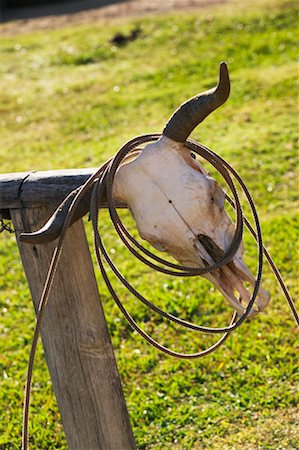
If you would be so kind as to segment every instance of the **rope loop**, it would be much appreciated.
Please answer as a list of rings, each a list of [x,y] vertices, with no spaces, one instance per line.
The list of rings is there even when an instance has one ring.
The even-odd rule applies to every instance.
[[[191,359],[205,356],[211,353],[221,346],[233,331],[245,321],[256,299],[261,283],[264,254],[288,302],[298,327],[299,319],[297,310],[280,273],[267,250],[263,245],[261,228],[257,212],[252,198],[243,180],[238,174],[225,160],[203,145],[192,140],[187,140],[185,144],[188,149],[206,159],[221,175],[229,187],[233,195],[233,200],[226,193],[226,198],[236,212],[236,230],[230,246],[221,259],[211,266],[203,268],[195,268],[171,263],[157,256],[145,248],[131,235],[122,222],[116,210],[112,194],[114,176],[123,159],[130,153],[137,152],[136,148],[146,143],[158,140],[162,136],[156,133],[139,136],[129,141],[118,151],[116,155],[101,166],[95,174],[91,176],[75,195],[72,201],[54,252],[38,307],[36,326],[34,332],[28,366],[23,417],[22,450],[28,450],[28,428],[31,386],[35,355],[38,338],[43,316],[49,297],[62,250],[64,239],[78,203],[88,190],[92,189],[90,212],[94,234],[95,251],[101,273],[112,297],[132,327],[149,343],[164,353],[178,358]],[[111,220],[120,238],[133,255],[154,270],[170,275],[184,277],[202,275],[220,268],[232,260],[242,241],[244,223],[257,243],[258,259],[256,273],[256,280],[251,298],[243,314],[238,318],[235,311],[228,326],[215,328],[200,326],[181,319],[164,311],[142,296],[125,278],[113,263],[104,245],[98,229],[99,221],[99,202],[105,191],[106,193]],[[211,334],[222,334],[218,341],[206,349],[199,352],[189,354],[176,352],[164,346],[155,340],[140,327],[126,309],[114,290],[104,265],[104,260],[119,281],[137,298],[145,305],[163,317],[181,326],[196,331]],[[232,177],[237,181],[247,200],[252,213],[255,230],[243,213],[238,194]],[[7,225],[0,219],[0,231],[7,229]]]
[[[206,147],[194,141],[187,140],[185,145],[193,152],[207,160],[222,176],[230,188],[233,194],[237,219],[236,230],[230,246],[221,259],[211,266],[200,268],[195,268],[171,263],[157,256],[142,246],[129,232],[122,222],[116,210],[112,194],[114,177],[124,158],[131,152],[136,152],[136,148],[145,143],[156,141],[160,138],[160,134],[141,135],[126,143],[117,153],[106,167],[94,187],[90,205],[91,219],[93,225],[95,250],[98,262],[102,275],[111,295],[126,318],[134,329],[151,344],[163,352],[179,358],[190,358],[201,357],[213,351],[221,345],[231,332],[243,323],[250,311],[257,296],[261,281],[263,262],[263,248],[261,231],[257,213],[253,202],[247,189],[244,191],[253,213],[258,241],[258,264],[256,281],[252,296],[242,316],[237,319],[237,314],[235,313],[229,325],[224,327],[209,327],[197,325],[181,319],[164,311],[142,296],[125,278],[117,268],[110,258],[101,238],[98,228],[99,203],[104,192],[106,193],[110,216],[115,229],[122,241],[134,256],[153,269],[169,275],[186,277],[201,275],[218,269],[232,260],[242,240],[244,218],[238,194],[229,172],[231,168],[227,163]],[[165,347],[157,342],[140,328],[126,309],[117,295],[108,277],[103,260],[108,264],[114,274],[125,287],[131,293],[146,306],[170,321],[187,328],[197,331],[210,334],[224,334],[217,343],[199,353],[189,354],[175,352]],[[160,265],[154,264],[152,260],[156,261]],[[142,254],[146,255],[149,259],[145,258]]]

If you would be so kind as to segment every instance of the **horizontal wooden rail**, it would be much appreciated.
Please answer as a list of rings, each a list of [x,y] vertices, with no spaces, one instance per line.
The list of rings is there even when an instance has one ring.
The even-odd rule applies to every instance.
[[[46,204],[54,208],[72,191],[87,181],[88,178],[96,172],[97,168],[88,168],[86,169],[76,169],[45,171],[28,172],[0,174],[0,210],[17,209],[21,207],[33,208],[43,206]],[[118,203],[116,207],[125,207],[125,204]],[[104,202],[101,207],[107,206]]]

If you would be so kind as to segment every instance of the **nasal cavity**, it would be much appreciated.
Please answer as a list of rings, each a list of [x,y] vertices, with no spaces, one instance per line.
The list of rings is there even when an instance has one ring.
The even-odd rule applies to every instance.
[[[199,241],[210,256],[216,261],[220,260],[223,256],[224,255],[224,251],[218,247],[218,245],[209,237],[205,235],[201,234],[197,236],[197,237]]]

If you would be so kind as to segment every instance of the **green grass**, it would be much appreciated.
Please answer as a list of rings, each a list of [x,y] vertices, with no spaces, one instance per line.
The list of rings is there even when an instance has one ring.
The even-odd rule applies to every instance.
[[[231,72],[232,90],[230,100],[194,131],[193,136],[229,160],[245,180],[254,198],[262,221],[264,237],[296,300],[298,295],[298,217],[297,124],[298,120],[296,46],[298,36],[296,1],[268,0],[256,3],[244,1],[238,8],[227,5],[207,8],[194,12],[98,23],[0,38],[2,91],[0,132],[1,138],[0,159],[2,172],[8,172],[98,166],[132,136],[161,130],[175,107],[189,97],[216,84],[220,60],[226,60]],[[299,420],[298,396],[298,333],[288,307],[268,268],[264,275],[264,287],[270,290],[272,299],[267,311],[239,328],[221,349],[201,361],[179,361],[159,354],[131,330],[112,301],[99,275],[98,282],[121,376],[134,433],[139,449],[296,449]],[[22,401],[28,355],[34,324],[34,313],[14,236],[2,233],[0,243],[0,406],[0,449],[14,449],[20,446]],[[121,246],[112,231],[109,221],[105,218],[102,227],[107,245],[117,248],[116,261],[126,275],[144,294],[172,312],[195,322],[219,325],[229,321],[230,309],[206,281],[173,279],[139,267]],[[31,449],[66,449],[66,444],[43,353],[40,344],[34,375],[31,423]],[[192,352],[207,346],[212,339],[177,330],[147,311],[119,287],[119,291],[135,318],[160,341],[177,349]],[[108,42],[117,31],[128,32],[137,26],[142,30],[141,38],[122,47],[114,47]],[[254,269],[255,245],[246,234],[246,261]],[[87,224],[88,236],[91,242],[91,226]]]

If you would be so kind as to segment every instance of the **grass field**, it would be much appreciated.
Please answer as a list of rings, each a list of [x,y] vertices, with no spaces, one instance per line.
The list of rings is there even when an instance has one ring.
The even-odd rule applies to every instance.
[[[117,20],[1,38],[0,45],[1,98],[0,151],[1,172],[7,172],[87,167],[96,167],[131,137],[148,132],[160,131],[176,106],[189,97],[214,85],[217,81],[219,61],[226,60],[230,69],[232,85],[230,100],[195,130],[192,136],[225,157],[244,178],[255,200],[263,226],[264,238],[296,301],[298,296],[298,216],[297,126],[298,118],[296,43],[298,36],[297,2],[290,0],[267,0],[252,2],[248,0],[239,3],[238,7],[229,4],[188,13],[174,13],[162,16]],[[288,307],[268,267],[265,268],[263,287],[271,291],[272,299],[267,311],[239,328],[221,349],[204,359],[188,362],[165,357],[142,341],[129,327],[112,301],[98,273],[98,282],[115,352],[138,449],[298,449],[299,406],[298,332]],[[30,343],[34,326],[34,313],[14,237],[2,232],[0,242],[0,450],[17,449],[20,445],[22,401]],[[228,323],[231,311],[220,295],[204,280],[170,278],[142,267],[119,245],[115,259],[127,277],[143,294],[174,314],[201,324],[219,325]],[[42,349],[40,344],[34,375],[31,422],[31,449],[66,449],[66,444]],[[119,291],[131,312],[141,325],[163,343],[177,349],[192,352],[207,346],[212,339],[180,331],[146,311],[120,287]],[[128,33],[137,26],[143,31],[137,40],[120,48],[109,42],[116,32]],[[246,262],[255,270],[255,244],[246,233]],[[118,245],[107,217],[102,226],[108,247]],[[91,242],[91,225],[87,224],[88,236]]]

